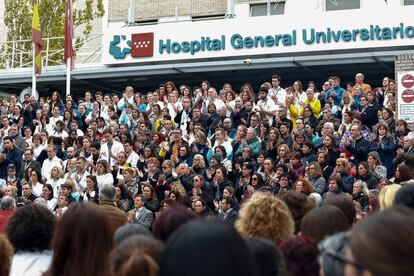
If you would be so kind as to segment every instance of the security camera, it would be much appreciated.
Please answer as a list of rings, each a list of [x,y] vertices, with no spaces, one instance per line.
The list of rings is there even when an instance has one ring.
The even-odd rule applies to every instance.
[[[246,59],[242,61],[244,62],[243,63],[247,64],[247,66],[250,66],[252,64],[252,60],[250,59]]]

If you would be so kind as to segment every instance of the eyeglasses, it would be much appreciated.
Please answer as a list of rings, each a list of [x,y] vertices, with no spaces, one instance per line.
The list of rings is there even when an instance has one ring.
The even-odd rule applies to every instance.
[[[336,166],[342,166],[342,164],[336,164]]]
[[[259,178],[256,177],[252,178],[252,180],[259,180],[257,179]]]
[[[193,179],[193,182],[198,182],[200,180],[198,179]]]

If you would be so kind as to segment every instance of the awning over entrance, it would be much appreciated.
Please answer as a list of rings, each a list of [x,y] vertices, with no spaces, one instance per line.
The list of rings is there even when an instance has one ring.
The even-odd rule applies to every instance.
[[[361,72],[365,74],[366,81],[372,85],[380,85],[383,76],[394,77],[394,55],[414,52],[414,46],[397,49],[377,51],[371,49],[363,51],[342,53],[339,51],[308,55],[304,53],[300,55],[272,57],[263,56],[253,58],[245,57],[234,59],[209,60],[164,64],[149,64],[134,66],[104,66],[100,65],[77,68],[72,74],[72,94],[80,96],[87,90],[95,91],[100,90],[106,93],[119,92],[127,85],[133,85],[137,91],[144,92],[151,91],[158,87],[158,84],[171,80],[177,84],[186,84],[191,86],[200,85],[201,81],[208,79],[215,87],[220,88],[226,82],[231,83],[236,90],[245,83],[251,83],[255,89],[262,83],[270,80],[271,75],[277,74],[283,77],[283,86],[289,86],[296,80],[300,80],[304,83],[311,80],[316,81],[319,85],[330,76],[337,75],[341,77],[343,85],[349,81],[353,81],[356,73]],[[31,71],[12,71],[0,75],[0,91],[19,94],[22,89],[31,86]],[[60,67],[45,72],[39,77],[37,85],[40,95],[47,96],[54,88],[64,92],[65,86],[65,74],[64,68]]]

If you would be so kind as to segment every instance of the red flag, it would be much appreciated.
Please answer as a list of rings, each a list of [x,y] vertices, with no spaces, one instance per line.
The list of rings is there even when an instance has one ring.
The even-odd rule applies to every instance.
[[[66,64],[69,57],[71,59],[70,70],[73,70],[75,65],[74,60],[74,51],[72,42],[74,37],[73,23],[72,10],[72,0],[66,0],[67,8],[66,6],[65,25],[65,32],[64,59]]]
[[[154,33],[141,33],[137,34],[132,34],[131,39],[131,56],[135,58],[138,57],[152,57],[153,55],[153,51]]]

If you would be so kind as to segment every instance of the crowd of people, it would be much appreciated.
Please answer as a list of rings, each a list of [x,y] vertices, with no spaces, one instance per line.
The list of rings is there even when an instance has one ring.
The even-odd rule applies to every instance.
[[[275,75],[254,91],[250,83],[242,86],[238,94],[228,82],[219,91],[204,80],[199,87],[179,86],[170,81],[147,93],[137,93],[132,86],[127,86],[121,95],[87,91],[82,99],[67,95],[65,101],[57,90],[48,98],[25,95],[22,102],[16,94],[0,103],[0,234],[0,250],[4,269],[0,275],[99,275],[317,275],[321,269],[327,275],[358,275],[366,270],[373,275],[413,275],[410,235],[413,231],[414,185],[414,135],[407,122],[396,118],[396,83],[384,76],[381,87],[374,88],[365,82],[363,73],[357,73],[353,82],[342,88],[339,76],[331,76],[319,89],[313,81],[304,86],[298,79],[290,87],[282,88],[282,77]]]

